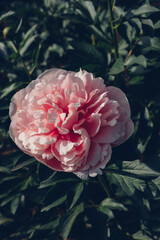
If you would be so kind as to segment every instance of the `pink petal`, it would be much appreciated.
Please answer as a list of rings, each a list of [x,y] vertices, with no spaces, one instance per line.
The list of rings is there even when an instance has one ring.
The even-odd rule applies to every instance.
[[[76,109],[72,109],[74,110],[69,110],[69,114],[68,115],[62,124],[62,128],[63,127],[67,129],[70,130],[73,126],[78,120],[78,113]]]
[[[100,160],[101,156],[101,148],[100,144],[93,142],[91,142],[91,143],[87,159],[85,163],[85,166],[82,167],[77,170],[87,170],[93,167],[94,165],[95,167]]]
[[[111,87],[107,87],[106,89],[108,92],[107,96],[108,96],[109,99],[116,100],[119,104],[121,106],[125,109],[126,109],[126,110],[129,114],[130,116],[130,108],[127,97],[126,96],[120,89],[112,86]]]
[[[134,125],[131,119],[125,124],[125,135],[123,136],[119,139],[113,143],[113,146],[117,146],[121,144],[127,140],[133,133],[134,129]]]
[[[87,119],[83,125],[87,131],[90,137],[94,137],[96,135],[100,128],[101,123],[100,116],[101,116],[100,114],[96,114],[92,113],[88,119]]]
[[[65,155],[67,153],[73,148],[74,145],[75,144],[69,141],[64,140],[60,140],[56,142],[55,147],[59,153],[61,155]]]
[[[9,109],[9,114],[11,118],[12,118],[12,117],[16,112],[17,111],[22,109],[22,102],[25,97],[26,93],[26,91],[27,90],[23,89],[19,91],[12,97],[11,102]]]
[[[49,83],[56,84],[58,79],[59,82],[63,81],[59,77],[61,74],[63,75],[64,73],[66,76],[67,72],[67,71],[61,69],[55,68],[51,68],[53,69],[47,70],[40,75],[39,76],[37,80],[41,79],[41,83],[43,81],[47,83]]]
[[[121,137],[124,136],[125,132],[124,131],[124,124],[122,123],[117,123],[117,124],[113,126],[109,126],[101,127],[99,131],[95,137],[93,137],[93,141],[99,143],[107,143],[109,144],[113,143]]]

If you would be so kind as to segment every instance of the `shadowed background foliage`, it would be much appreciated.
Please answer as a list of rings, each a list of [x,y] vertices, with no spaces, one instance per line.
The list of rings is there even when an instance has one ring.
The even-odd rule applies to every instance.
[[[156,240],[160,239],[160,111],[160,60],[160,1],[98,0],[91,1],[79,0],[70,0],[66,1],[46,0],[19,1],[9,0],[0,2],[0,98],[0,130],[1,138],[0,149],[1,153],[0,160],[0,234],[2,240],[49,240],[53,239],[84,240]],[[121,88],[126,94],[130,102],[135,129],[133,136],[125,143],[118,147],[114,148],[112,158],[104,171],[103,176],[82,181],[72,174],[52,171],[18,149],[9,137],[8,130],[10,122],[8,111],[10,100],[14,93],[25,86],[45,70],[53,67],[57,67],[69,70],[77,71],[81,68],[90,72],[97,76],[104,78],[106,85],[113,85]]]

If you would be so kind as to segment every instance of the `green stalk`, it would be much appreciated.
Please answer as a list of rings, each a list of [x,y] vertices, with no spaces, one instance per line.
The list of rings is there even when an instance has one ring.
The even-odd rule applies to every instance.
[[[102,175],[98,175],[98,178],[101,185],[107,195],[108,198],[110,198],[110,194],[106,186],[106,183],[103,176]]]
[[[19,50],[16,45],[16,44],[12,39],[11,41],[14,47],[17,52],[20,59],[23,65],[24,71],[25,71],[27,76],[28,76],[29,80],[32,81],[31,77],[30,76],[29,72],[26,66],[25,62],[24,62]]]
[[[114,20],[113,11],[112,0],[108,0],[108,6],[110,18],[110,22],[112,34],[114,41],[115,55],[115,59],[119,58],[118,57],[118,51],[117,36],[117,31],[115,27],[114,26]]]

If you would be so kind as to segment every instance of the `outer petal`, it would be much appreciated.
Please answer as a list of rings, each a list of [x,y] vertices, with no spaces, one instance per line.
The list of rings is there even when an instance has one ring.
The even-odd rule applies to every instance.
[[[134,129],[134,125],[131,119],[126,123],[125,128],[125,135],[123,136],[112,144],[112,146],[117,146],[121,144],[127,140],[129,137],[130,139],[130,137],[133,133]]]
[[[107,87],[106,89],[108,92],[107,97],[108,95],[109,100],[110,99],[116,100],[119,104],[121,106],[129,113],[129,117],[130,115],[130,108],[127,97],[126,96],[120,89],[112,86],[111,87]]]
[[[111,144],[118,140],[119,138],[124,136],[125,134],[125,128],[124,123],[117,123],[117,124],[113,126],[109,126],[101,127],[99,131],[95,137],[93,137],[93,141],[99,143],[104,143],[104,144],[106,143]]]
[[[16,112],[17,111],[22,109],[22,102],[25,97],[26,93],[26,90],[24,89],[22,89],[19,91],[12,97],[11,102],[9,108],[9,114],[12,119],[13,116]]]
[[[55,68],[51,68],[53,69],[47,70],[40,75],[39,76],[37,79],[37,80],[41,79],[41,81],[44,81],[48,83],[51,82],[52,84],[56,84],[57,83],[57,79],[60,80],[62,79],[58,77],[60,76],[58,75],[62,74],[66,75],[67,73],[67,71],[61,69]]]

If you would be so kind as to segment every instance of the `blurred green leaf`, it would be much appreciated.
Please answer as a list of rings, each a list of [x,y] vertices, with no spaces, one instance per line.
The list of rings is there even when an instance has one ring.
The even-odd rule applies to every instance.
[[[60,218],[57,218],[56,220],[49,222],[45,224],[39,225],[38,225],[34,228],[37,230],[43,231],[41,230],[47,230],[51,229],[52,231],[58,227],[59,225]]]
[[[149,4],[145,4],[143,5],[137,9],[133,10],[132,11],[133,14],[136,15],[148,14],[152,13],[159,12],[159,9],[154,7]]]
[[[7,18],[14,15],[15,13],[15,12],[11,10],[5,13],[0,16],[0,22],[2,22]]]
[[[66,183],[77,182],[78,180],[79,179],[69,178],[63,179],[62,177],[62,179],[53,181],[53,180],[48,181],[46,182],[42,182],[39,187],[39,189],[45,188],[48,187],[53,186],[60,183]]]
[[[15,31],[16,35],[18,33],[21,28],[23,20],[22,18],[21,18],[17,27]]]
[[[112,210],[106,206],[103,206],[99,208],[99,212],[100,211],[107,215],[108,216],[108,220],[114,219],[115,218],[114,214]]]
[[[122,196],[130,196],[134,195],[136,190],[138,190],[142,192],[144,192],[145,188],[146,188],[146,184],[144,180],[138,178],[125,175],[124,175],[117,173],[111,173],[107,172],[106,174],[109,181],[112,186],[113,184],[114,190],[115,192],[116,190],[116,194]]]
[[[0,205],[2,208],[4,206],[13,200],[15,197],[14,195],[10,196],[5,197],[4,195],[5,198],[3,200]],[[3,196],[1,197],[3,198]]]
[[[4,43],[0,42],[0,56],[1,62],[3,60],[4,61],[8,61],[9,60],[9,56],[7,50],[7,49]]]
[[[84,8],[85,6],[88,11],[93,21],[95,21],[97,14],[97,13],[94,6],[92,1],[84,1],[83,4]]]
[[[87,18],[88,18],[90,22],[94,21],[95,17],[96,17],[96,13],[93,3],[90,1],[83,1],[79,0],[81,1],[74,0],[74,3],[76,7],[80,10],[81,14],[82,15],[83,15]]]
[[[145,240],[143,239],[148,240],[153,240],[153,238],[149,236],[144,232],[146,231],[140,230],[132,236],[135,238],[133,239],[138,240]]]
[[[121,174],[121,173],[128,174],[130,176],[135,176],[136,178],[136,175],[143,178],[146,177],[155,177],[159,176],[160,173],[159,172],[154,170],[141,161],[139,160],[136,160],[132,161],[126,161],[120,162],[122,161],[117,161],[116,163],[109,165],[106,169],[106,171],[111,171]]]
[[[160,27],[160,20],[158,20],[154,25],[154,29],[159,29]]]
[[[62,234],[64,240],[66,240],[71,230],[72,226],[74,223],[74,222],[78,215],[84,211],[84,205],[85,204],[81,203],[77,206],[76,206],[63,215],[60,220],[60,227]]]
[[[13,83],[6,87],[1,91],[1,94],[0,99],[2,99],[12,92],[20,87],[22,87],[24,84],[24,82],[21,82],[17,83]]]
[[[132,10],[132,9],[128,11],[125,17],[128,19],[132,18],[136,16],[139,16],[145,14],[151,14],[157,12],[159,12],[159,9],[150,5],[151,4],[145,4],[139,7],[137,7],[137,9]]]
[[[30,158],[32,159],[25,161],[22,163],[18,165],[11,169],[11,171],[16,171],[22,168],[31,164],[36,161],[34,158]]]
[[[34,65],[31,70],[30,72],[30,76],[32,74],[34,70],[37,66],[38,64],[38,60],[40,52],[42,46],[40,43],[39,45],[35,55],[34,61]]]
[[[116,200],[116,199],[107,198],[105,199],[101,202],[100,207],[104,207],[104,206],[109,208],[110,209],[114,210],[115,209],[126,211],[127,211],[127,208],[121,203]]]
[[[136,57],[137,56],[131,55],[127,60],[125,63],[126,66],[139,65],[140,65],[145,68],[146,68],[147,64],[147,61],[145,57],[143,56],[145,55],[140,55]]]
[[[83,188],[83,182],[80,183],[78,183],[74,189],[75,194],[74,195],[72,202],[70,206],[70,209],[74,206],[80,197],[83,191],[84,186]]]
[[[5,216],[0,215],[0,225],[7,224],[5,223],[13,222],[13,219],[4,217]]]
[[[129,22],[129,23],[139,29],[140,32],[142,32],[142,22],[138,19],[140,18],[132,18]]]
[[[76,43],[74,40],[72,43],[71,41],[71,45],[75,48],[74,49],[82,54],[82,52],[86,54],[90,60],[91,61],[96,63],[99,62],[97,63],[102,64],[104,63],[104,59],[103,56],[93,45],[83,42],[76,41]]]
[[[120,73],[124,70],[124,63],[122,58],[118,58],[111,68],[109,72],[109,74],[114,75],[116,75]]]
[[[18,194],[17,196],[15,196],[11,203],[11,213],[14,215],[16,212],[18,208],[20,199]]]
[[[136,76],[132,78],[129,82],[129,84],[134,86],[135,85],[143,84],[144,76]]]
[[[46,206],[41,209],[41,212],[48,211],[53,208],[60,205],[64,202],[66,201],[67,197],[66,193],[65,195],[52,202],[50,205]]]
[[[5,173],[10,173],[10,170],[6,167],[0,166],[0,172]]]
[[[22,56],[23,56],[28,49],[33,42],[34,44],[34,42],[38,35],[36,35],[38,34],[34,35],[30,37],[29,36],[27,40],[26,40],[24,45],[23,46],[22,48],[21,46],[20,53]]]

